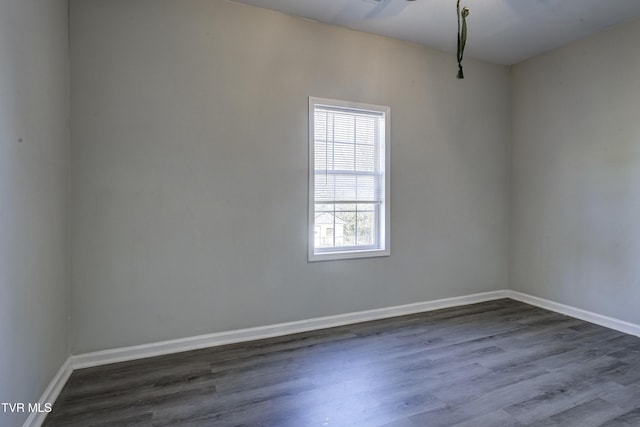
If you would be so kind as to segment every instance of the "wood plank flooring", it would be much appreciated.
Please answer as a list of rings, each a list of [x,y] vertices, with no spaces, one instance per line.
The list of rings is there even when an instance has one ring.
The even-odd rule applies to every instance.
[[[640,339],[625,334],[507,299],[299,334],[74,371],[45,422],[45,426],[288,426],[483,427],[534,426],[591,427],[640,426]]]

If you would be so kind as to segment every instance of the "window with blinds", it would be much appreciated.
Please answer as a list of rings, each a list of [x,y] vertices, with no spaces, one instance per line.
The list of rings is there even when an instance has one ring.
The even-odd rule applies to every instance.
[[[389,107],[315,98],[310,98],[309,105],[309,158],[309,180],[310,184],[309,211],[309,260],[317,260],[389,255],[389,208],[388,204],[389,162]]]

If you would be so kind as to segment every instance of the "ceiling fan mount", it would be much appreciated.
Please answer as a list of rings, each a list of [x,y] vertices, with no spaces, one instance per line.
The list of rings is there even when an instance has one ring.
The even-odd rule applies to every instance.
[[[464,75],[463,71],[462,62],[467,39],[467,18],[469,15],[469,8],[466,6],[460,7],[460,0],[457,0],[456,7],[456,11],[458,23],[457,40],[457,56],[458,68],[457,79],[464,79]],[[380,10],[386,8],[392,0],[361,0],[380,5],[375,9]],[[404,0],[410,2],[417,1],[415,0]]]

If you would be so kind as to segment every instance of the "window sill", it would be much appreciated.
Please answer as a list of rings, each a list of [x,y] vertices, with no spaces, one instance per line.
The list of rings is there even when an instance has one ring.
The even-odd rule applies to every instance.
[[[372,250],[365,250],[343,251],[329,252],[309,253],[308,261],[311,262],[322,261],[355,259],[377,257],[383,257],[390,256],[390,249],[374,249]]]

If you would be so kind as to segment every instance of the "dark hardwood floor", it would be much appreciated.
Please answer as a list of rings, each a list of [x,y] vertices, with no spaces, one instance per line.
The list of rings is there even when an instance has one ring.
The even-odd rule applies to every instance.
[[[635,337],[510,300],[496,301],[365,323],[74,371],[46,420],[45,426],[384,426],[391,427],[452,426],[478,427],[537,426],[587,427],[640,426],[640,338]]]

